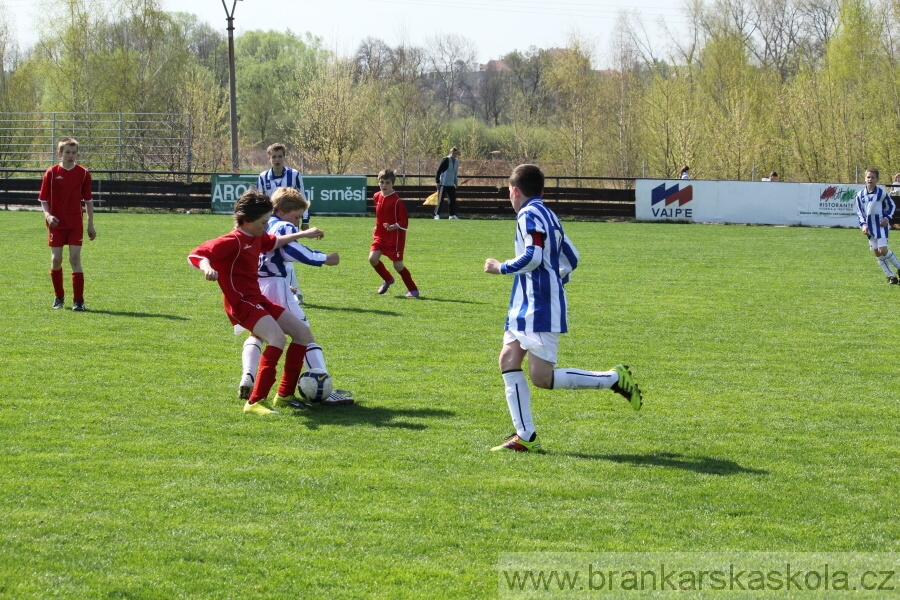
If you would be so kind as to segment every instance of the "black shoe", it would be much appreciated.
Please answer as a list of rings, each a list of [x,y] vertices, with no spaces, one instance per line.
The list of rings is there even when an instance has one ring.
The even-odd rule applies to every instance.
[[[887,279],[888,284],[900,284],[900,278],[899,280],[897,276],[888,276]],[[54,308],[56,307],[54,304]]]
[[[72,310],[75,311],[82,312],[87,311],[85,307],[84,302],[74,302],[73,305]]]
[[[62,297],[55,297],[53,305],[52,304],[52,309],[59,309],[64,307],[64,298]]]

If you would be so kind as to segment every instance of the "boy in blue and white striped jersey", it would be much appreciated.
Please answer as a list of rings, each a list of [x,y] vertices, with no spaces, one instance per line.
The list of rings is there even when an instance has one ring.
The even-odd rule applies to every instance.
[[[528,355],[530,378],[533,384],[543,389],[610,389],[626,398],[635,410],[640,410],[642,403],[641,391],[633,379],[627,366],[618,365],[611,370],[598,372],[575,369],[554,369],[557,360],[559,336],[567,331],[566,298],[564,287],[578,262],[578,253],[564,231],[556,215],[543,204],[544,174],[536,165],[519,165],[509,178],[509,198],[518,217],[515,244],[516,257],[503,262],[490,258],[485,261],[485,273],[510,275],[514,278],[499,364],[504,381],[507,402],[516,430],[505,443],[491,449],[526,452],[540,449],[530,407],[530,391],[521,365]]]
[[[309,327],[309,322],[294,293],[296,278],[293,266],[294,262],[314,266],[333,266],[339,263],[338,252],[327,254],[307,247],[295,241],[278,249],[261,255],[258,270],[260,292],[272,302],[287,309]],[[290,188],[278,188],[272,195],[273,211],[266,230],[274,236],[297,233],[300,216],[308,207],[308,203],[298,190]],[[244,344],[242,354],[242,377],[239,386],[239,398],[249,397],[254,384],[254,377],[260,360],[262,341],[251,334]],[[313,341],[307,346],[304,361],[306,369],[322,369],[327,371],[321,347]],[[353,398],[349,391],[335,390],[322,403],[328,405],[353,404]],[[289,405],[298,408],[304,408],[304,404],[291,393],[282,394],[275,397],[275,405],[280,407]],[[304,231],[304,238],[320,239],[325,235],[322,231],[314,227]],[[234,333],[240,333],[243,329],[236,325]]]
[[[895,205],[892,199],[882,187],[877,186],[879,171],[874,168],[868,168],[865,173],[866,187],[858,192],[854,198],[860,228],[869,240],[869,244],[886,276],[888,284],[899,284],[900,280],[891,268],[892,264],[900,273],[900,261],[888,247],[888,233],[890,229],[890,221],[895,209]]]

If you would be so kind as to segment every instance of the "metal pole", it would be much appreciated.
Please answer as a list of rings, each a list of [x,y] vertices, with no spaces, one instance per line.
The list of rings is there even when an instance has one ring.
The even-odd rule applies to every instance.
[[[235,68],[234,37],[233,35],[234,25],[234,13],[237,0],[233,0],[233,5],[230,14],[224,0],[222,0],[223,6],[226,12],[227,22],[229,61],[230,97],[230,116],[232,159],[232,173],[239,173],[238,137],[237,119]]]

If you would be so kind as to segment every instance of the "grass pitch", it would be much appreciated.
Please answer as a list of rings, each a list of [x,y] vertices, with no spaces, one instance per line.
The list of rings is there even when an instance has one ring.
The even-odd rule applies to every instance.
[[[481,273],[485,257],[511,258],[514,230],[512,221],[412,221],[405,260],[422,292],[421,300],[405,300],[401,280],[383,297],[374,293],[380,281],[366,261],[373,222],[367,218],[316,218],[327,237],[309,245],[342,254],[339,267],[299,268],[307,312],[337,386],[354,391],[358,404],[262,418],[243,415],[236,395],[242,338],[234,336],[221,307],[220,290],[185,262],[190,249],[231,229],[229,216],[97,214],[98,239],[83,248],[88,313],[72,313],[68,263],[66,310],[53,312],[46,233],[39,213],[1,212],[0,217],[0,319],[3,323],[0,428],[0,598],[483,598],[498,594],[498,556],[503,552],[748,551],[900,552],[897,460],[898,338],[893,322],[900,287],[887,285],[862,236],[855,230],[646,224],[564,223],[583,258],[568,287],[571,331],[561,342],[560,365],[596,369],[629,363],[646,396],[639,414],[612,392],[533,390],[533,408],[546,453],[527,455],[488,452],[512,429],[496,363],[511,280]]]

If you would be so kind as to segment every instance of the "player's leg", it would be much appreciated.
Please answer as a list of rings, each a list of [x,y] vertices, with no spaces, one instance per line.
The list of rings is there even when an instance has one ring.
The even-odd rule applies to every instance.
[[[386,267],[381,261],[382,251],[372,246],[369,257],[369,262],[381,278],[383,281],[378,290],[378,294],[384,294],[395,281]]]
[[[63,257],[63,246],[50,246],[51,252],[51,264],[50,275],[55,297],[53,306],[52,308],[57,309],[62,308],[64,304],[64,295],[62,263]],[[50,233],[52,243],[54,234]]]
[[[892,270],[890,266],[890,262],[887,256],[888,251],[886,238],[881,238],[873,237],[870,241],[870,245],[879,264],[886,276],[889,284],[898,284],[898,278]]]
[[[527,352],[509,331],[504,336],[504,344],[499,357],[499,364],[504,384],[507,403],[516,431],[505,443],[491,449],[494,451],[505,450],[511,450],[524,452],[539,449],[540,447],[533,421],[530,404],[530,391],[522,368],[522,364]]]
[[[445,186],[438,186],[438,201],[435,207],[434,212],[434,219],[440,219],[440,210],[444,196],[444,192]]]
[[[76,245],[69,244],[69,260],[72,271],[71,276],[73,291],[73,310],[78,311],[84,311],[84,277],[81,259],[81,253],[82,247],[80,243]]]
[[[243,411],[258,414],[271,414],[277,412],[272,410],[262,402],[266,399],[275,382],[278,361],[282,355],[286,340],[285,334],[274,318],[270,314],[265,314],[251,325],[251,331],[254,336],[264,341],[267,345],[261,357],[253,389]]]
[[[255,375],[258,370],[262,349],[262,340],[256,337],[251,334],[244,342],[242,352],[242,376],[239,385],[239,398],[243,400],[249,400],[250,396],[255,380]]]
[[[402,260],[393,261],[393,266],[395,270],[401,277],[408,291],[407,297],[418,297],[419,293],[418,289],[408,269],[404,265]]]
[[[308,345],[314,342],[313,336],[307,324],[289,310],[285,310],[277,319],[277,324],[285,334],[291,337],[291,342],[287,347],[282,378],[280,382],[275,400],[276,406],[296,405],[297,399],[295,393],[297,385],[303,366]]]

